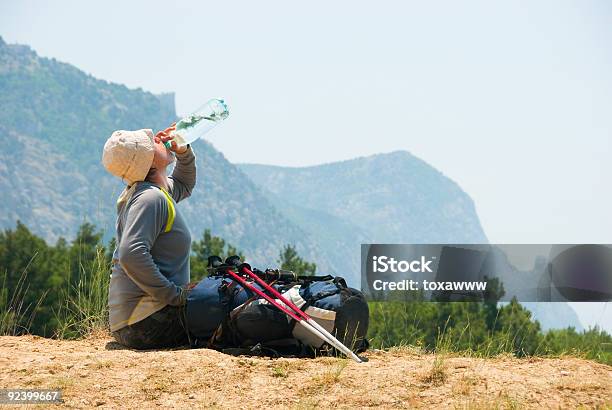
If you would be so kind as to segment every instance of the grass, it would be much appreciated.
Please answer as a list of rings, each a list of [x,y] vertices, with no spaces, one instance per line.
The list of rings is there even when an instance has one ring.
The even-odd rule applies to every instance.
[[[430,370],[427,374],[422,377],[423,382],[437,386],[444,384],[448,378],[447,368],[445,360],[443,354],[438,354],[434,356],[434,360],[432,366]]]
[[[348,364],[348,359],[339,359],[334,365],[320,376],[320,381],[328,385],[333,384],[340,382],[341,374]]]
[[[112,367],[113,363],[112,361],[108,360],[99,360],[96,358],[94,358],[94,363],[92,367],[94,369],[99,370]]]
[[[75,339],[85,337],[95,333],[108,331],[108,293],[110,278],[110,265],[106,258],[104,248],[98,247],[93,262],[88,270],[83,263],[79,263],[79,275],[75,284],[65,290],[62,297],[64,301],[56,315],[59,324],[55,336],[60,339]]]
[[[10,293],[8,286],[8,275],[5,269],[2,280],[2,286],[0,289],[0,335],[16,335],[27,334],[35,317],[37,309],[43,302],[46,296],[46,292],[42,295],[34,305],[25,305],[25,297],[30,285],[26,285],[28,268],[37,256],[35,253],[30,260],[27,265],[22,271],[16,284]]]
[[[60,376],[53,381],[52,385],[56,388],[63,390],[64,390],[64,395],[68,389],[72,387],[75,383],[75,378],[66,376]]]
[[[517,410],[526,407],[526,404],[511,396],[507,392],[503,392],[498,396],[476,401],[474,400],[468,400],[464,402],[459,406],[455,406],[455,409],[476,410],[488,410],[492,409],[497,410]]]
[[[341,381],[341,377],[342,373],[349,363],[349,359],[343,358],[335,358],[331,357],[325,358],[321,358],[317,359],[320,364],[326,366],[324,371],[316,376],[312,377],[301,389],[301,395],[312,396],[330,390]]]
[[[244,358],[240,357],[237,362],[238,365],[242,367],[248,367],[246,368],[256,367],[257,365],[257,363],[253,360],[249,358]]]
[[[463,396],[468,396],[471,392],[473,387],[477,385],[481,382],[481,378],[474,375],[463,374],[457,382],[453,387],[453,393]]]
[[[273,367],[271,373],[272,377],[279,378],[287,378],[289,375],[289,368],[288,363],[284,362],[281,362]]]
[[[384,350],[392,350],[398,348],[408,348],[433,353],[455,354],[469,357],[492,358],[507,354],[517,357],[546,357],[553,358],[569,356],[593,360],[612,366],[612,337],[606,333],[597,329],[593,329],[579,333],[571,329],[552,330],[545,333],[541,332],[537,323],[531,320],[529,314],[519,306],[516,313],[505,311],[506,317],[502,320],[499,309],[490,330],[483,323],[482,311],[477,311],[470,316],[470,310],[465,308],[463,317],[451,314],[445,317],[445,322],[437,329],[437,334],[433,338],[430,321],[439,319],[436,303],[402,303],[387,302],[383,303],[370,303],[371,323],[369,335],[370,346]]]
[[[156,371],[151,367],[143,380],[140,385],[140,390],[145,396],[149,400],[155,400],[159,398],[164,393],[168,393],[172,391],[172,387],[176,383],[168,377],[162,374],[158,371]]]

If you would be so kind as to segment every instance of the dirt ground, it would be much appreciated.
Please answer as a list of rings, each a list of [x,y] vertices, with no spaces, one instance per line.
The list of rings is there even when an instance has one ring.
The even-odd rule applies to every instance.
[[[545,359],[540,358],[522,359],[503,357],[488,359],[426,355],[410,349],[399,349],[388,352],[373,351],[366,354],[370,362],[359,364],[340,358],[295,359],[274,359],[230,356],[207,349],[194,350],[184,349],[140,352],[124,349],[106,336],[77,341],[60,341],[31,336],[0,337],[0,388],[60,388],[63,392],[63,404],[53,405],[80,408],[190,408],[207,407],[230,408],[285,408],[372,407],[395,408],[421,407],[434,408],[574,408],[580,406],[591,408],[610,408],[612,404],[612,367],[577,358]]]

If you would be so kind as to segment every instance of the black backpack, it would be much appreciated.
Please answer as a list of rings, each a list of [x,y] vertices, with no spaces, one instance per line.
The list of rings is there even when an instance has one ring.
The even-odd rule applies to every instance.
[[[307,331],[284,313],[232,280],[221,275],[214,275],[204,279],[194,287],[188,298],[186,311],[188,327],[193,347],[209,347],[231,354],[247,354],[254,355],[308,357],[325,354],[335,354],[334,349]],[[358,290],[348,287],[343,278],[330,276],[318,277],[293,277],[289,280],[279,280],[273,283],[274,287],[343,343],[357,353],[367,350],[368,343],[366,338],[369,318],[368,306],[363,294]]]

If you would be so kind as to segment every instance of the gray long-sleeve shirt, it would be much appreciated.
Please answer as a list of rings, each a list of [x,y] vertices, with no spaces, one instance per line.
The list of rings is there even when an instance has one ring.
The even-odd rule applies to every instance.
[[[190,257],[191,237],[188,227],[176,205],[174,221],[170,230],[166,233],[169,211],[168,200],[164,192],[157,186],[149,182],[138,182],[130,199],[117,204],[117,247],[114,252],[109,294],[109,311],[111,332],[144,319],[167,305],[179,306],[185,303],[186,294],[184,290],[190,279],[189,261]],[[175,203],[189,197],[196,181],[195,156],[189,147],[185,153],[176,155],[177,164],[169,180],[169,193]]]

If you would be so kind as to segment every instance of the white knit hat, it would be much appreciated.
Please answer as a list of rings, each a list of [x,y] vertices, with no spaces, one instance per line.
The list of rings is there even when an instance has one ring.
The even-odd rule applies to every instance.
[[[130,131],[120,130],[113,132],[104,145],[102,160],[104,167],[112,174],[121,178],[130,185],[138,181],[143,181],[146,177],[151,167],[154,156],[154,137],[151,129],[142,129],[135,131]]]

